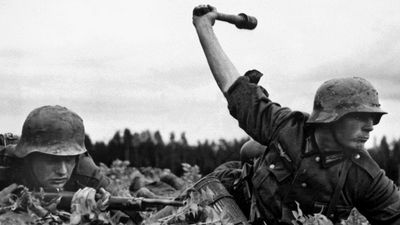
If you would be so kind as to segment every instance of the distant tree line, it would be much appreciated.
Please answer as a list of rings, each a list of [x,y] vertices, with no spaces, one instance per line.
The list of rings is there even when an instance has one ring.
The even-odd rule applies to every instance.
[[[229,140],[221,139],[217,142],[205,140],[194,145],[189,145],[184,132],[177,138],[174,133],[171,133],[167,142],[164,141],[159,131],[154,132],[146,131],[139,133],[131,133],[130,129],[125,129],[122,134],[118,130],[108,143],[98,142],[92,143],[90,137],[86,135],[85,143],[86,147],[96,163],[103,163],[109,166],[115,159],[127,160],[135,167],[147,167],[168,168],[174,173],[178,175],[182,174],[181,162],[199,166],[202,174],[207,174],[221,164],[228,161],[235,160],[240,160],[239,152],[241,147],[249,138]],[[376,142],[373,147],[368,151],[372,157],[385,172],[387,176],[391,179],[398,185],[400,184],[400,173],[399,169],[400,165],[400,140],[388,143],[386,137],[383,137],[378,145]]]
[[[85,144],[86,147],[96,163],[103,163],[109,166],[115,159],[128,160],[133,167],[147,167],[168,168],[174,173],[178,175],[183,173],[181,163],[186,163],[199,166],[202,174],[206,174],[210,172],[222,163],[233,160],[240,160],[239,152],[241,147],[249,138],[243,138],[239,140],[236,139],[228,141],[223,138],[216,142],[206,140],[202,142],[199,141],[196,145],[189,145],[187,141],[185,133],[181,133],[179,137],[171,133],[168,141],[164,141],[159,131],[154,132],[146,131],[139,133],[131,133],[130,129],[125,129],[122,134],[118,130],[108,143],[102,142],[97,142],[93,143],[88,135],[86,135]]]
[[[374,159],[383,170],[385,170],[387,176],[395,182],[395,184],[400,185],[400,181],[399,177],[400,175],[399,171],[400,163],[400,140],[393,141],[389,144],[386,137],[383,137],[378,145],[375,143],[373,148],[368,150],[373,159]]]

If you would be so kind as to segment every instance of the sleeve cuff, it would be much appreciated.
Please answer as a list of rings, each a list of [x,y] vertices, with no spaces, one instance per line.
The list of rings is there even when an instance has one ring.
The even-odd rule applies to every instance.
[[[240,76],[229,88],[227,92],[225,93],[225,97],[228,98],[238,87],[243,85],[244,84],[249,83],[250,79],[246,76]]]

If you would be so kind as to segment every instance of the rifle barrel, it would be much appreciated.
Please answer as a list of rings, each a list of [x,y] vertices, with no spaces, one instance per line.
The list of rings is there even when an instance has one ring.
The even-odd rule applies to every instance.
[[[109,201],[109,205],[108,209],[123,210],[148,211],[157,208],[161,208],[168,205],[173,206],[182,206],[185,204],[181,201],[177,201],[168,199],[161,199],[141,198],[131,197],[111,196]],[[61,201],[58,206],[59,208],[64,209],[70,209],[71,202],[74,194],[74,192],[68,192],[64,191],[62,192],[54,192],[56,193],[48,192],[33,192],[34,196],[48,200],[61,197]],[[100,195],[96,194],[95,200],[100,199]]]

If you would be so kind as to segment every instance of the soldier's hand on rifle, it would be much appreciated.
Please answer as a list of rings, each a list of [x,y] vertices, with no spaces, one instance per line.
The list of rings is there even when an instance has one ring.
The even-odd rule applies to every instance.
[[[94,188],[87,187],[78,190],[73,196],[71,202],[71,213],[70,224],[80,224],[81,220],[82,220],[82,216],[88,215],[89,220],[94,214],[94,211],[100,211],[104,210],[108,207],[108,203],[111,196],[110,193],[101,188],[100,189],[98,194],[96,194],[96,190]]]
[[[14,183],[15,184],[12,184],[0,191],[0,206],[8,205],[6,204],[9,203],[9,200],[12,194],[18,187],[18,185]]]
[[[210,5],[199,5],[193,9],[193,22],[194,26],[209,25],[213,26],[218,15],[217,10],[216,8]]]
[[[79,212],[81,215],[90,214],[92,211],[97,210],[103,211],[104,210],[108,207],[109,201],[111,194],[102,188],[101,187],[98,194],[96,194],[96,189],[88,187],[83,188],[85,189],[79,189],[74,195],[71,202],[71,211],[74,212]]]
[[[109,205],[111,194],[103,188],[100,188],[99,191],[100,197],[97,201],[97,208],[103,211],[107,209]]]

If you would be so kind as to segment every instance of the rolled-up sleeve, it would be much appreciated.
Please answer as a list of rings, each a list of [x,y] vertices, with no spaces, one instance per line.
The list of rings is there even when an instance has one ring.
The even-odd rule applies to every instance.
[[[249,82],[249,78],[242,76],[237,79],[225,95],[228,102],[228,108],[232,116],[237,119],[240,127],[250,136],[261,144],[268,145],[274,133],[277,129],[285,120],[292,111],[288,108],[282,107],[278,104],[273,102],[268,98],[268,94],[266,90],[260,86]]]

